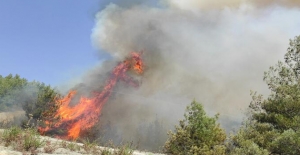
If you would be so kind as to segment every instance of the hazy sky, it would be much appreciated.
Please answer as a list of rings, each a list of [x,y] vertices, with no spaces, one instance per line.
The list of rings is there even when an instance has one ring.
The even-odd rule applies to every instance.
[[[94,26],[94,15],[108,3],[101,0],[90,0],[86,1],[78,0],[51,0],[47,1],[35,0],[2,0],[0,4],[0,75],[5,76],[10,73],[14,74],[18,74],[29,80],[36,80],[53,85],[57,85],[67,80],[73,76],[78,76],[88,68],[90,68],[99,62],[99,57],[92,45],[90,37],[92,29]]]
[[[99,55],[95,48],[92,46],[91,37],[92,30],[95,25],[95,14],[102,9],[109,3],[118,3],[124,6],[143,1],[141,0],[131,0],[127,1],[113,0],[90,0],[86,1],[78,0],[50,0],[46,1],[36,0],[1,0],[0,5],[0,75],[5,76],[10,73],[14,74],[18,74],[31,81],[35,80],[56,86],[67,81],[73,77],[80,75],[100,62],[101,59],[106,59],[108,55]],[[153,0],[147,0],[148,2],[153,4]]]

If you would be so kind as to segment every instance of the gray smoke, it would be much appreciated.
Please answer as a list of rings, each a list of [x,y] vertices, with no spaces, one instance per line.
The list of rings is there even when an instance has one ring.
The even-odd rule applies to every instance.
[[[281,7],[296,8],[300,6],[300,1],[296,0],[225,0],[221,1],[215,0],[162,0],[161,2],[166,5],[172,8],[197,11],[198,10],[217,10],[227,8],[231,8],[235,9],[240,7],[259,8],[266,8],[272,6],[272,7],[276,6]]]
[[[182,119],[185,108],[193,99],[203,104],[208,114],[212,116],[220,112],[220,123],[229,132],[238,126],[244,117],[244,113],[251,100],[250,89],[268,95],[268,90],[262,79],[264,71],[268,70],[269,66],[274,65],[277,61],[282,59],[288,45],[289,39],[299,34],[300,18],[300,12],[297,8],[300,2],[283,0],[267,1],[253,1],[231,0],[221,2],[216,0],[209,1],[199,0],[166,0],[155,3],[156,8],[141,2],[135,5],[127,2],[125,7],[111,3],[96,15],[96,25],[93,31],[92,38],[95,46],[111,55],[111,59],[94,69],[84,77],[84,88],[82,92],[99,89],[104,83],[114,65],[121,61],[133,51],[143,51],[143,57],[146,67],[144,74],[140,77],[132,75],[141,82],[141,87],[133,88],[121,81],[114,90],[114,94],[104,108],[100,121],[110,123],[117,135],[108,138],[129,141],[138,141],[146,145],[151,145],[159,142],[161,146],[166,138],[166,134],[161,134],[162,140],[151,140],[151,133],[140,134],[140,130],[159,125],[159,129],[154,129],[148,132],[161,130],[165,133]],[[148,149],[154,149],[150,146],[142,146]],[[145,139],[152,142],[144,143]],[[148,134],[148,140],[144,135]],[[150,125],[145,125],[148,121]]]

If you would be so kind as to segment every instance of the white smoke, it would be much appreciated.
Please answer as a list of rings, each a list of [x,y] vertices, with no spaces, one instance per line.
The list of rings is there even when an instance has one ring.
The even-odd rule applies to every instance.
[[[161,2],[164,4],[168,5],[169,7],[174,8],[186,10],[195,10],[193,11],[202,10],[217,10],[227,8],[231,8],[235,9],[244,6],[255,8],[264,8],[272,6],[277,6],[293,8],[294,7],[299,7],[300,3],[300,1],[296,0],[221,0],[223,1],[217,0],[162,0]]]
[[[141,80],[142,84],[138,89],[130,88],[124,84],[118,86],[113,97],[103,110],[103,117],[117,125],[119,132],[123,134],[125,139],[129,139],[135,136],[135,124],[144,121],[151,121],[157,118],[163,120],[166,125],[170,127],[175,124],[182,117],[186,106],[194,99],[202,103],[210,116],[220,112],[221,124],[229,130],[243,119],[243,113],[251,101],[250,90],[255,90],[267,95],[268,90],[262,79],[264,71],[281,59],[286,51],[289,39],[299,34],[300,18],[300,12],[297,8],[300,2],[291,0],[259,1],[244,1],[240,0],[220,1],[214,0],[210,1],[198,0],[164,0],[158,8],[145,5],[134,5],[125,8],[114,4],[110,4],[96,15],[96,24],[92,36],[95,45],[112,56],[114,60],[122,60],[132,51],[144,51],[143,56],[146,65],[146,69]]]

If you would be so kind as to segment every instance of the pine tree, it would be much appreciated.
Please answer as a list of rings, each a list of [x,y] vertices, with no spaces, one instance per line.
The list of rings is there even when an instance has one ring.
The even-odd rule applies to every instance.
[[[253,100],[250,105],[250,118],[240,130],[237,135],[233,137],[232,145],[233,149],[232,153],[236,152],[239,150],[247,150],[245,143],[248,142],[254,145],[258,149],[255,151],[260,151],[269,154],[300,154],[300,104],[300,83],[299,79],[300,73],[300,36],[296,36],[294,40],[290,40],[290,45],[285,56],[285,62],[280,62],[275,66],[270,67],[269,71],[265,72],[264,79],[271,91],[271,95],[267,99],[263,99],[261,95],[253,94]],[[252,154],[258,154],[257,152]]]
[[[216,154],[220,155],[225,154],[225,149],[224,140],[226,139],[226,135],[224,130],[220,128],[219,124],[217,124],[218,115],[211,117],[207,116],[203,108],[203,106],[195,101],[193,101],[190,106],[188,106],[184,115],[185,119],[180,121],[180,125],[175,127],[175,132],[168,132],[169,138],[164,147],[166,152],[169,153],[179,155],[185,155],[194,154],[203,155]]]

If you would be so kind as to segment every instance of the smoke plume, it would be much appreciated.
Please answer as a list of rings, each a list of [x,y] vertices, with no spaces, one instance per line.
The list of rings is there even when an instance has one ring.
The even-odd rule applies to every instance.
[[[218,10],[224,8],[238,8],[242,6],[252,7],[259,8],[264,8],[272,6],[277,6],[293,8],[294,7],[299,7],[300,3],[300,1],[294,0],[263,0],[265,1],[259,0],[225,0],[223,1],[213,0],[168,0],[163,0],[162,2],[170,7],[175,8],[187,10],[209,10],[216,9]]]
[[[164,124],[157,130],[150,130],[157,133],[160,129],[165,133],[182,119],[185,108],[193,99],[203,104],[209,115],[220,113],[220,123],[229,132],[242,121],[244,112],[251,100],[250,90],[255,90],[267,96],[268,90],[262,79],[263,73],[270,66],[275,64],[278,60],[282,59],[288,45],[289,39],[299,34],[300,18],[300,13],[297,8],[300,2],[295,0],[270,0],[266,1],[252,0],[233,0],[221,1],[213,0],[209,1],[199,0],[163,0],[152,4],[139,2],[138,4],[128,2],[124,8],[122,3],[108,5],[96,15],[96,23],[92,36],[95,46],[111,55],[111,59],[89,72],[84,78],[84,87],[80,87],[81,92],[88,92],[99,89],[109,74],[109,72],[118,61],[122,61],[132,51],[143,51],[143,57],[146,69],[142,77],[134,77],[141,82],[140,88],[132,88],[124,83],[119,83],[112,97],[103,109],[100,121],[110,124],[116,134],[107,138],[129,141],[131,140],[145,144],[144,148],[152,149],[151,145],[158,143],[147,139],[151,144],[142,143],[147,133],[140,135],[140,130],[159,124]],[[167,134],[162,134],[161,138],[165,139]],[[164,144],[162,139],[159,144]],[[153,134],[149,133],[150,139]],[[148,121],[150,125],[145,125]]]

